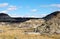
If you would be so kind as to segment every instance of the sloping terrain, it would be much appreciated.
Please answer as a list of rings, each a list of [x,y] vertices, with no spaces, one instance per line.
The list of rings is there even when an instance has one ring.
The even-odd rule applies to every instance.
[[[20,17],[16,18],[10,17],[9,15],[2,13],[0,13],[0,39],[60,39],[60,11],[56,11],[50,14],[45,17],[41,18],[24,18]]]
[[[44,16],[45,22],[45,23],[38,27],[39,32],[43,34],[43,33],[46,34],[60,34],[60,11],[55,11],[57,12],[54,12],[50,14],[45,17]]]

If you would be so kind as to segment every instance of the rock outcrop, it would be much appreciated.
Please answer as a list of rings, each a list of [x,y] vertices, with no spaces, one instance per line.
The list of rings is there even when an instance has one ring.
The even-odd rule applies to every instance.
[[[39,32],[43,34],[43,33],[46,34],[46,33],[51,34],[60,34],[60,11],[55,11],[57,12],[54,12],[50,14],[45,17],[44,16],[45,22],[45,23],[38,27]]]
[[[60,11],[55,11],[57,12],[54,12],[42,18],[24,18],[20,17],[16,18],[10,17],[10,16],[6,14],[0,13],[0,25],[5,26],[3,25],[8,26],[16,27],[20,28],[27,29],[27,31],[24,32],[30,32],[28,31],[32,32],[32,31],[35,32],[39,32],[41,34],[60,34]],[[30,30],[28,30],[28,29],[29,29]]]

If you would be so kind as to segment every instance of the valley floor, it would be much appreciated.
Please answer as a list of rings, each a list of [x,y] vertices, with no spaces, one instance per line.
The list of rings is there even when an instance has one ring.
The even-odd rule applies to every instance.
[[[15,28],[13,27],[4,26],[0,26],[0,39],[60,39],[60,35],[49,35],[51,36],[37,34],[28,34],[24,33],[24,30],[16,27]]]

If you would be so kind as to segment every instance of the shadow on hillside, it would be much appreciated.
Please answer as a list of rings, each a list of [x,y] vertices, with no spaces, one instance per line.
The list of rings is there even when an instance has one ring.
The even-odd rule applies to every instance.
[[[39,19],[41,18],[37,18],[27,17],[10,17],[8,14],[4,13],[0,13],[0,22],[6,22],[17,23],[23,22],[27,21],[31,19]]]

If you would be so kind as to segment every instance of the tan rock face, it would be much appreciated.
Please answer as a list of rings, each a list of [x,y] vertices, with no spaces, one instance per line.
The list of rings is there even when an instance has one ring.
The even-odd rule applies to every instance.
[[[53,28],[55,34],[56,33],[60,33],[60,27],[59,29],[60,23],[60,12],[56,12],[56,15],[52,17],[54,18],[51,18],[51,20],[47,21],[47,24],[49,24],[49,26],[52,26],[51,29],[52,27],[51,32]],[[54,13],[55,13],[55,12],[54,11]]]
[[[32,20],[29,20],[20,24],[20,26],[24,28],[24,27],[28,28],[27,27],[31,28],[35,28],[41,25],[42,25],[42,23],[46,22],[42,19],[36,19],[38,20],[34,19],[30,19]]]
[[[44,33],[53,34],[60,33],[60,11],[55,11],[57,12],[53,12],[53,13],[49,15],[44,18],[46,21],[44,24],[39,27],[38,28],[38,29],[40,33]]]
[[[60,11],[55,11],[57,12],[54,12],[48,15],[42,19],[32,19],[19,23],[21,22],[17,23],[13,23],[5,22],[0,22],[0,26],[5,26],[3,25],[7,26],[20,28],[26,29],[28,33],[29,31],[32,32],[30,31],[35,32],[39,32],[41,34],[58,34],[56,33],[60,34]]]

